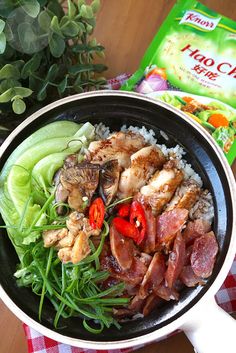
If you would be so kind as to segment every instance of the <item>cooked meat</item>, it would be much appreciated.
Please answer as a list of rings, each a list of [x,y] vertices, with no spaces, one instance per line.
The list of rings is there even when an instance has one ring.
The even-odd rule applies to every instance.
[[[89,219],[85,217],[83,213],[80,213],[76,211],[75,211],[71,213],[67,221],[66,222],[67,227],[71,233],[75,236],[77,235],[79,231],[83,230],[86,234],[88,237],[93,236],[98,236],[101,232],[101,230],[99,229],[94,229],[90,226]]]
[[[129,196],[133,196],[134,194],[138,192],[141,187],[144,186],[154,172],[162,167],[166,160],[161,150],[154,146],[149,146],[143,148],[131,156],[131,166],[121,173],[119,185],[119,191],[118,195],[120,199],[125,198]]]
[[[64,228],[56,230],[49,230],[43,232],[44,245],[46,247],[56,246],[54,247],[59,250],[58,252],[58,256],[61,261],[66,263],[67,262],[77,263],[86,257],[90,252],[90,248],[88,240],[90,236],[98,236],[102,230],[98,229],[94,229],[90,226],[88,218],[85,217],[83,213],[78,213],[77,211],[73,211],[69,216],[66,223],[67,228]]]
[[[167,301],[172,300],[178,300],[179,298],[179,294],[175,288],[170,288],[165,285],[164,281],[156,288],[154,288],[154,291],[157,296]]]
[[[139,295],[135,295],[131,301],[128,307],[131,310],[136,313],[137,312],[141,312],[142,308],[144,304],[144,299],[140,298],[140,296]]]
[[[152,260],[152,256],[148,254],[143,252],[143,253],[140,254],[140,259],[145,265],[146,266],[148,267],[150,264]]]
[[[88,240],[89,238],[84,231],[80,231],[75,240],[74,246],[73,246],[71,254],[71,262],[75,264],[81,261],[88,256],[91,251],[91,249],[89,245],[89,241]]]
[[[204,278],[208,278],[212,273],[219,248],[215,235],[213,231],[205,234],[198,238],[194,240],[193,248],[190,259],[192,269],[197,276]]]
[[[139,296],[143,299],[153,292],[154,287],[157,287],[163,281],[166,269],[165,261],[164,257],[160,252],[156,252],[150,264],[141,284],[139,292]]]
[[[191,208],[195,203],[198,199],[200,194],[200,188],[198,184],[195,180],[191,179],[190,179],[186,181],[183,181],[179,188],[176,191],[174,197],[173,197],[165,210],[167,211],[171,210],[175,208],[184,208],[188,210],[192,209]]]
[[[188,222],[185,229],[184,228],[183,237],[184,239],[186,244],[188,245],[193,243],[195,239],[206,233],[207,233],[211,230],[211,226],[209,222],[202,219],[196,219],[198,220]]]
[[[122,319],[132,318],[134,315],[136,313],[128,308],[117,308],[119,309],[114,308],[112,309],[113,315],[116,319],[116,320],[121,321],[122,321]]]
[[[185,260],[185,243],[180,231],[178,233],[175,239],[173,249],[169,256],[168,261],[168,265],[167,270],[165,274],[165,279],[166,283],[169,288],[172,288],[175,282],[179,276],[183,268]]]
[[[171,160],[166,163],[161,171],[157,171],[152,177],[149,181],[147,185],[143,186],[140,191],[140,195],[139,198],[149,204],[152,208],[153,214],[160,214],[165,206],[171,199],[175,191],[182,181],[184,176],[183,172],[177,168],[177,163],[175,160]]]
[[[168,249],[171,244],[173,241],[176,235],[176,233],[182,229],[188,217],[188,211],[184,209],[178,208],[177,208],[170,211],[165,212],[158,216],[157,219],[157,229],[156,227],[157,232],[156,234],[157,246],[162,247],[164,247]]]
[[[101,164],[106,162],[110,160],[117,159],[120,167],[124,168],[128,168],[130,164],[130,157],[131,155],[145,146],[145,140],[140,134],[131,132],[116,132],[112,136],[105,140],[91,142],[88,149],[90,152],[90,156],[92,163],[97,163]]]
[[[183,267],[182,272],[181,272],[179,277],[182,282],[188,287],[194,287],[198,284],[204,285],[204,280],[200,277],[197,276],[194,272],[191,266],[188,265]]]
[[[156,249],[156,236],[157,230],[156,232],[157,222],[156,217],[153,215],[151,207],[148,205],[143,204],[143,206],[145,213],[146,219],[148,220],[147,222],[147,226],[146,235],[144,239],[140,245],[139,245],[142,250],[146,253],[149,254],[153,253]]]
[[[147,266],[137,257],[134,257],[130,268],[126,270],[122,270],[118,263],[112,254],[109,245],[103,247],[102,254],[101,252],[100,259],[101,269],[109,271],[111,276],[119,280],[132,285],[135,286],[141,283],[142,280],[147,270]]]
[[[58,258],[62,261],[60,262],[66,263],[71,261],[72,248],[70,247],[65,247],[67,248],[63,248],[58,251]]]
[[[68,232],[68,234],[60,240],[58,242],[56,245],[56,246],[58,249],[62,248],[69,247],[73,246],[75,239],[74,235],[70,232]]]
[[[69,194],[68,197],[68,203],[71,208],[81,212],[84,210],[84,203],[86,200],[88,205],[89,204],[94,193],[97,188],[99,180],[99,170],[100,166],[98,165],[84,162],[76,165],[77,166],[66,168],[67,169],[62,169],[60,178],[60,182],[63,188],[67,190]]]
[[[110,229],[110,242],[111,250],[112,254],[118,263],[120,267],[124,270],[130,269],[132,264],[135,253],[135,247],[132,239],[125,237],[118,232],[113,224],[111,224]]]
[[[142,311],[143,315],[146,316],[150,314],[153,309],[155,309],[160,302],[160,298],[155,294],[154,293],[150,295],[146,298],[145,304]]]
[[[61,228],[63,229],[59,229],[43,231],[44,248],[45,247],[50,247],[57,243],[57,242],[61,240],[65,237],[67,236],[68,232],[69,231],[65,228]]]
[[[119,182],[120,174],[120,169],[119,164],[117,159],[113,160],[111,160],[103,164],[101,169],[100,171],[99,192],[103,200],[106,205],[109,205],[114,198],[116,196]]]

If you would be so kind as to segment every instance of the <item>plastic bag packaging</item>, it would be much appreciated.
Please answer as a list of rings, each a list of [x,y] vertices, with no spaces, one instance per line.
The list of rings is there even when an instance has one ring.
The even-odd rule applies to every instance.
[[[139,68],[123,86],[121,90],[135,91],[166,102],[182,110],[191,118],[195,119],[208,130],[224,152],[231,165],[236,157],[236,141],[235,137],[236,131],[236,22],[221,15],[194,0],[179,0],[174,6],[151,43],[142,60]]]

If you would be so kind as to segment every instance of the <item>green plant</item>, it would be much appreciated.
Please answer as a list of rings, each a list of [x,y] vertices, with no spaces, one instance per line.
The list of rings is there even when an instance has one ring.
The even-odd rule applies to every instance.
[[[54,0],[50,1],[40,0],[2,0],[0,4],[0,114],[6,115],[13,111],[17,115],[25,112],[27,106],[32,106],[38,102],[44,101],[47,103],[57,98],[80,92],[97,89],[104,85],[105,79],[98,75],[107,68],[102,64],[93,63],[95,55],[104,57],[104,47],[98,44],[95,39],[90,38],[96,23],[95,17],[100,5],[100,0],[94,0],[89,4],[84,0],[70,0],[64,1]]]

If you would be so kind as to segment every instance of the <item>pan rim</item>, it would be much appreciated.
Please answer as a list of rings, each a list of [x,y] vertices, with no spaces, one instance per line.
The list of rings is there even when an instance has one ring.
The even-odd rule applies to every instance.
[[[116,341],[95,341],[78,339],[66,336],[47,328],[23,312],[11,299],[0,284],[0,296],[4,302],[14,314],[28,325],[40,333],[60,342],[78,347],[90,349],[116,349],[132,347],[144,344],[160,338],[171,333],[188,321],[194,314],[194,310],[199,309],[202,304],[208,300],[213,299],[214,294],[216,293],[222,284],[231,266],[236,250],[236,216],[236,185],[232,171],[222,151],[210,134],[207,133],[203,127],[192,119],[187,118],[184,113],[164,102],[158,101],[152,98],[131,92],[121,91],[103,90],[73,95],[56,101],[42,108],[30,116],[15,129],[4,142],[0,148],[0,159],[4,152],[18,134],[30,123],[34,121],[47,112],[55,108],[73,101],[79,101],[83,99],[101,96],[128,97],[158,105],[174,113],[184,120],[186,124],[191,126],[201,134],[214,151],[220,162],[226,176],[231,196],[231,200],[233,214],[232,225],[232,234],[224,262],[217,276],[204,295],[188,310],[178,318],[170,323],[150,333],[129,339]]]

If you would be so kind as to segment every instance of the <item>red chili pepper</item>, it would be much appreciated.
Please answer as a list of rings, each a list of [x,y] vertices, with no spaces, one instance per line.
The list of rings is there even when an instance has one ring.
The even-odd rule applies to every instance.
[[[105,213],[105,207],[102,199],[100,198],[96,198],[92,203],[90,206],[89,211],[89,220],[90,224],[93,229],[101,229],[103,224]]]
[[[124,204],[117,205],[117,210],[118,210],[117,214],[119,217],[126,218],[124,217],[129,217],[130,212],[131,204],[126,204],[128,203]]]
[[[135,240],[138,236],[138,229],[132,224],[124,219],[119,217],[115,217],[113,220],[113,223],[117,231],[126,237],[129,237]]]
[[[130,214],[130,223],[136,226],[139,232],[136,240],[137,244],[140,244],[143,240],[146,234],[147,226],[146,218],[144,210],[141,204],[137,201],[133,201],[131,205]]]

